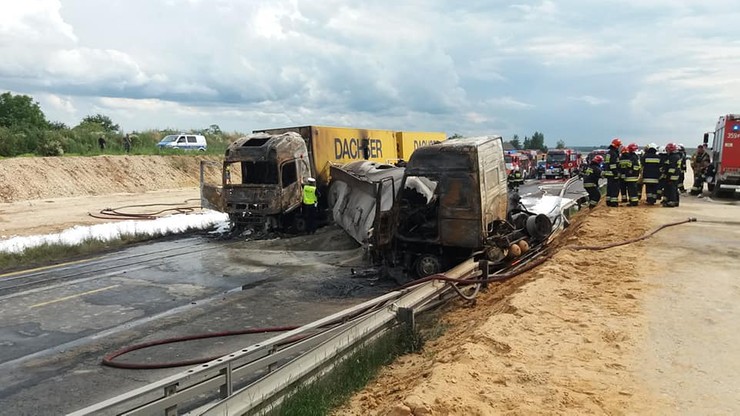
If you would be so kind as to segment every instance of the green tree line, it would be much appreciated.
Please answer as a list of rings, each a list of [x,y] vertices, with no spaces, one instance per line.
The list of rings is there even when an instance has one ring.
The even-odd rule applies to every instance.
[[[124,134],[119,125],[114,123],[108,116],[100,114],[89,115],[83,118],[77,126],[69,127],[63,123],[48,120],[38,104],[31,96],[6,93],[0,94],[0,157],[10,157],[24,155],[52,156],[73,155],[124,154],[123,140]],[[132,142],[131,154],[170,154],[180,152],[176,150],[160,150],[155,146],[164,136],[182,132],[177,130],[165,129],[161,130],[134,131],[129,134]],[[222,154],[228,144],[240,137],[240,133],[224,133],[217,125],[213,124],[207,128],[190,132],[205,135],[208,141],[208,154]],[[102,136],[106,143],[105,149],[101,149],[98,140]]]

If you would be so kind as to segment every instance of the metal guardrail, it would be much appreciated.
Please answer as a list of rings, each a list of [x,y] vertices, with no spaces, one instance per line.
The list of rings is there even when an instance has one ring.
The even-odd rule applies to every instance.
[[[450,288],[445,283],[432,281],[407,290],[391,292],[233,353],[115,397],[74,412],[68,416],[111,414],[138,416],[159,415],[172,416],[184,412],[196,416],[213,416],[240,415],[250,412],[268,410],[282,401],[297,383],[307,381],[329,370],[347,354],[398,323],[397,311],[418,311],[444,294]],[[444,274],[451,277],[464,278],[478,272],[478,263],[468,259]],[[560,207],[562,216],[584,202],[583,197]],[[301,341],[282,346],[295,337],[309,333],[313,335]],[[561,194],[578,179],[573,178],[563,184]],[[344,322],[327,330],[316,333],[321,328],[335,322]]]

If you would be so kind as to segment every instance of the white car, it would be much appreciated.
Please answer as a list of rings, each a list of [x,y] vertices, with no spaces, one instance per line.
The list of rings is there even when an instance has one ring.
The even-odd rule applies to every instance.
[[[206,139],[203,135],[198,135],[182,133],[183,134],[169,135],[163,138],[157,145],[160,149],[166,148],[171,149],[195,150],[204,151],[207,149],[207,144]]]

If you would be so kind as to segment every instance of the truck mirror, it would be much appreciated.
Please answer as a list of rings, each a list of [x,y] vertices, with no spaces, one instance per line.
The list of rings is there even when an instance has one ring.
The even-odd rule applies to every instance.
[[[703,138],[703,142],[704,144],[708,144],[709,138],[709,133],[704,133]]]

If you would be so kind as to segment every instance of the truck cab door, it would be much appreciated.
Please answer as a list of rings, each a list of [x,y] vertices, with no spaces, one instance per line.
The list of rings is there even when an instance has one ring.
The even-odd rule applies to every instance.
[[[203,208],[221,212],[225,212],[225,205],[223,193],[223,185],[216,184],[213,178],[218,177],[223,177],[223,167],[221,163],[210,161],[200,161],[200,185],[201,207]]]

